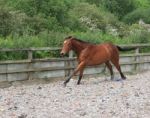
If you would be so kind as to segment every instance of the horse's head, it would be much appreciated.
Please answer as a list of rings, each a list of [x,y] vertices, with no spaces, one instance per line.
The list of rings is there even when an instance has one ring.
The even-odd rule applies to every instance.
[[[71,41],[73,40],[70,40],[74,38],[71,36],[70,36],[66,38],[65,39],[63,43],[63,46],[61,52],[59,53],[63,56],[69,52],[72,48],[72,44]]]

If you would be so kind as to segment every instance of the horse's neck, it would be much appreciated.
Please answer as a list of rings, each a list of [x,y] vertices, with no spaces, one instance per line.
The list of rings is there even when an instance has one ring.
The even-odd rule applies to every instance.
[[[89,44],[88,44],[76,41],[77,42],[73,42],[73,49],[77,54],[78,57],[83,49],[84,50],[87,46],[91,45]]]

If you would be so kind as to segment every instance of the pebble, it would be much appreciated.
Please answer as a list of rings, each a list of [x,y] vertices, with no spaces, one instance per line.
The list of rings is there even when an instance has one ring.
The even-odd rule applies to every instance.
[[[85,112],[82,112],[81,111],[80,116],[84,116],[88,113]]]
[[[42,89],[42,87],[40,86],[36,89]]]
[[[21,114],[21,115],[17,117],[19,118],[26,118],[27,116],[27,114]]]

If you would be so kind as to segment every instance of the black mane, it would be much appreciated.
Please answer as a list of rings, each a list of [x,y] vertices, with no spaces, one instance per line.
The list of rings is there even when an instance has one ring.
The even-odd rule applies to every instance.
[[[95,44],[90,42],[89,42],[79,39],[76,38],[72,36],[69,36],[64,39],[70,39],[75,40],[82,43],[91,44]]]
[[[67,39],[74,38],[71,36],[69,36],[64,39]]]
[[[72,39],[80,42],[83,43],[91,43],[86,41],[85,41],[75,38]]]
[[[86,41],[75,38],[73,38],[73,39],[82,43],[91,44],[97,45],[96,44],[96,43]]]

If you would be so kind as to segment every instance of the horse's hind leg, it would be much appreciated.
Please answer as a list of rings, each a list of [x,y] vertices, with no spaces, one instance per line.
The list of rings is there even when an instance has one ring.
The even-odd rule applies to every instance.
[[[122,72],[121,68],[119,64],[119,58],[117,59],[113,59],[111,60],[115,67],[116,67],[120,74],[122,79],[126,79],[126,78]]]
[[[81,69],[83,70],[80,70],[79,78],[77,84],[78,85],[79,85],[83,75],[83,72],[84,68]]]
[[[64,85],[65,87],[66,85],[74,75],[78,73],[78,71],[82,70],[84,67],[85,63],[83,62],[81,62],[77,67],[73,73],[68,77],[69,78],[65,80]],[[82,76],[80,79],[81,81]]]
[[[113,71],[112,66],[108,60],[106,63],[105,63],[110,72],[111,76],[111,80],[115,79],[114,78],[114,74]]]

